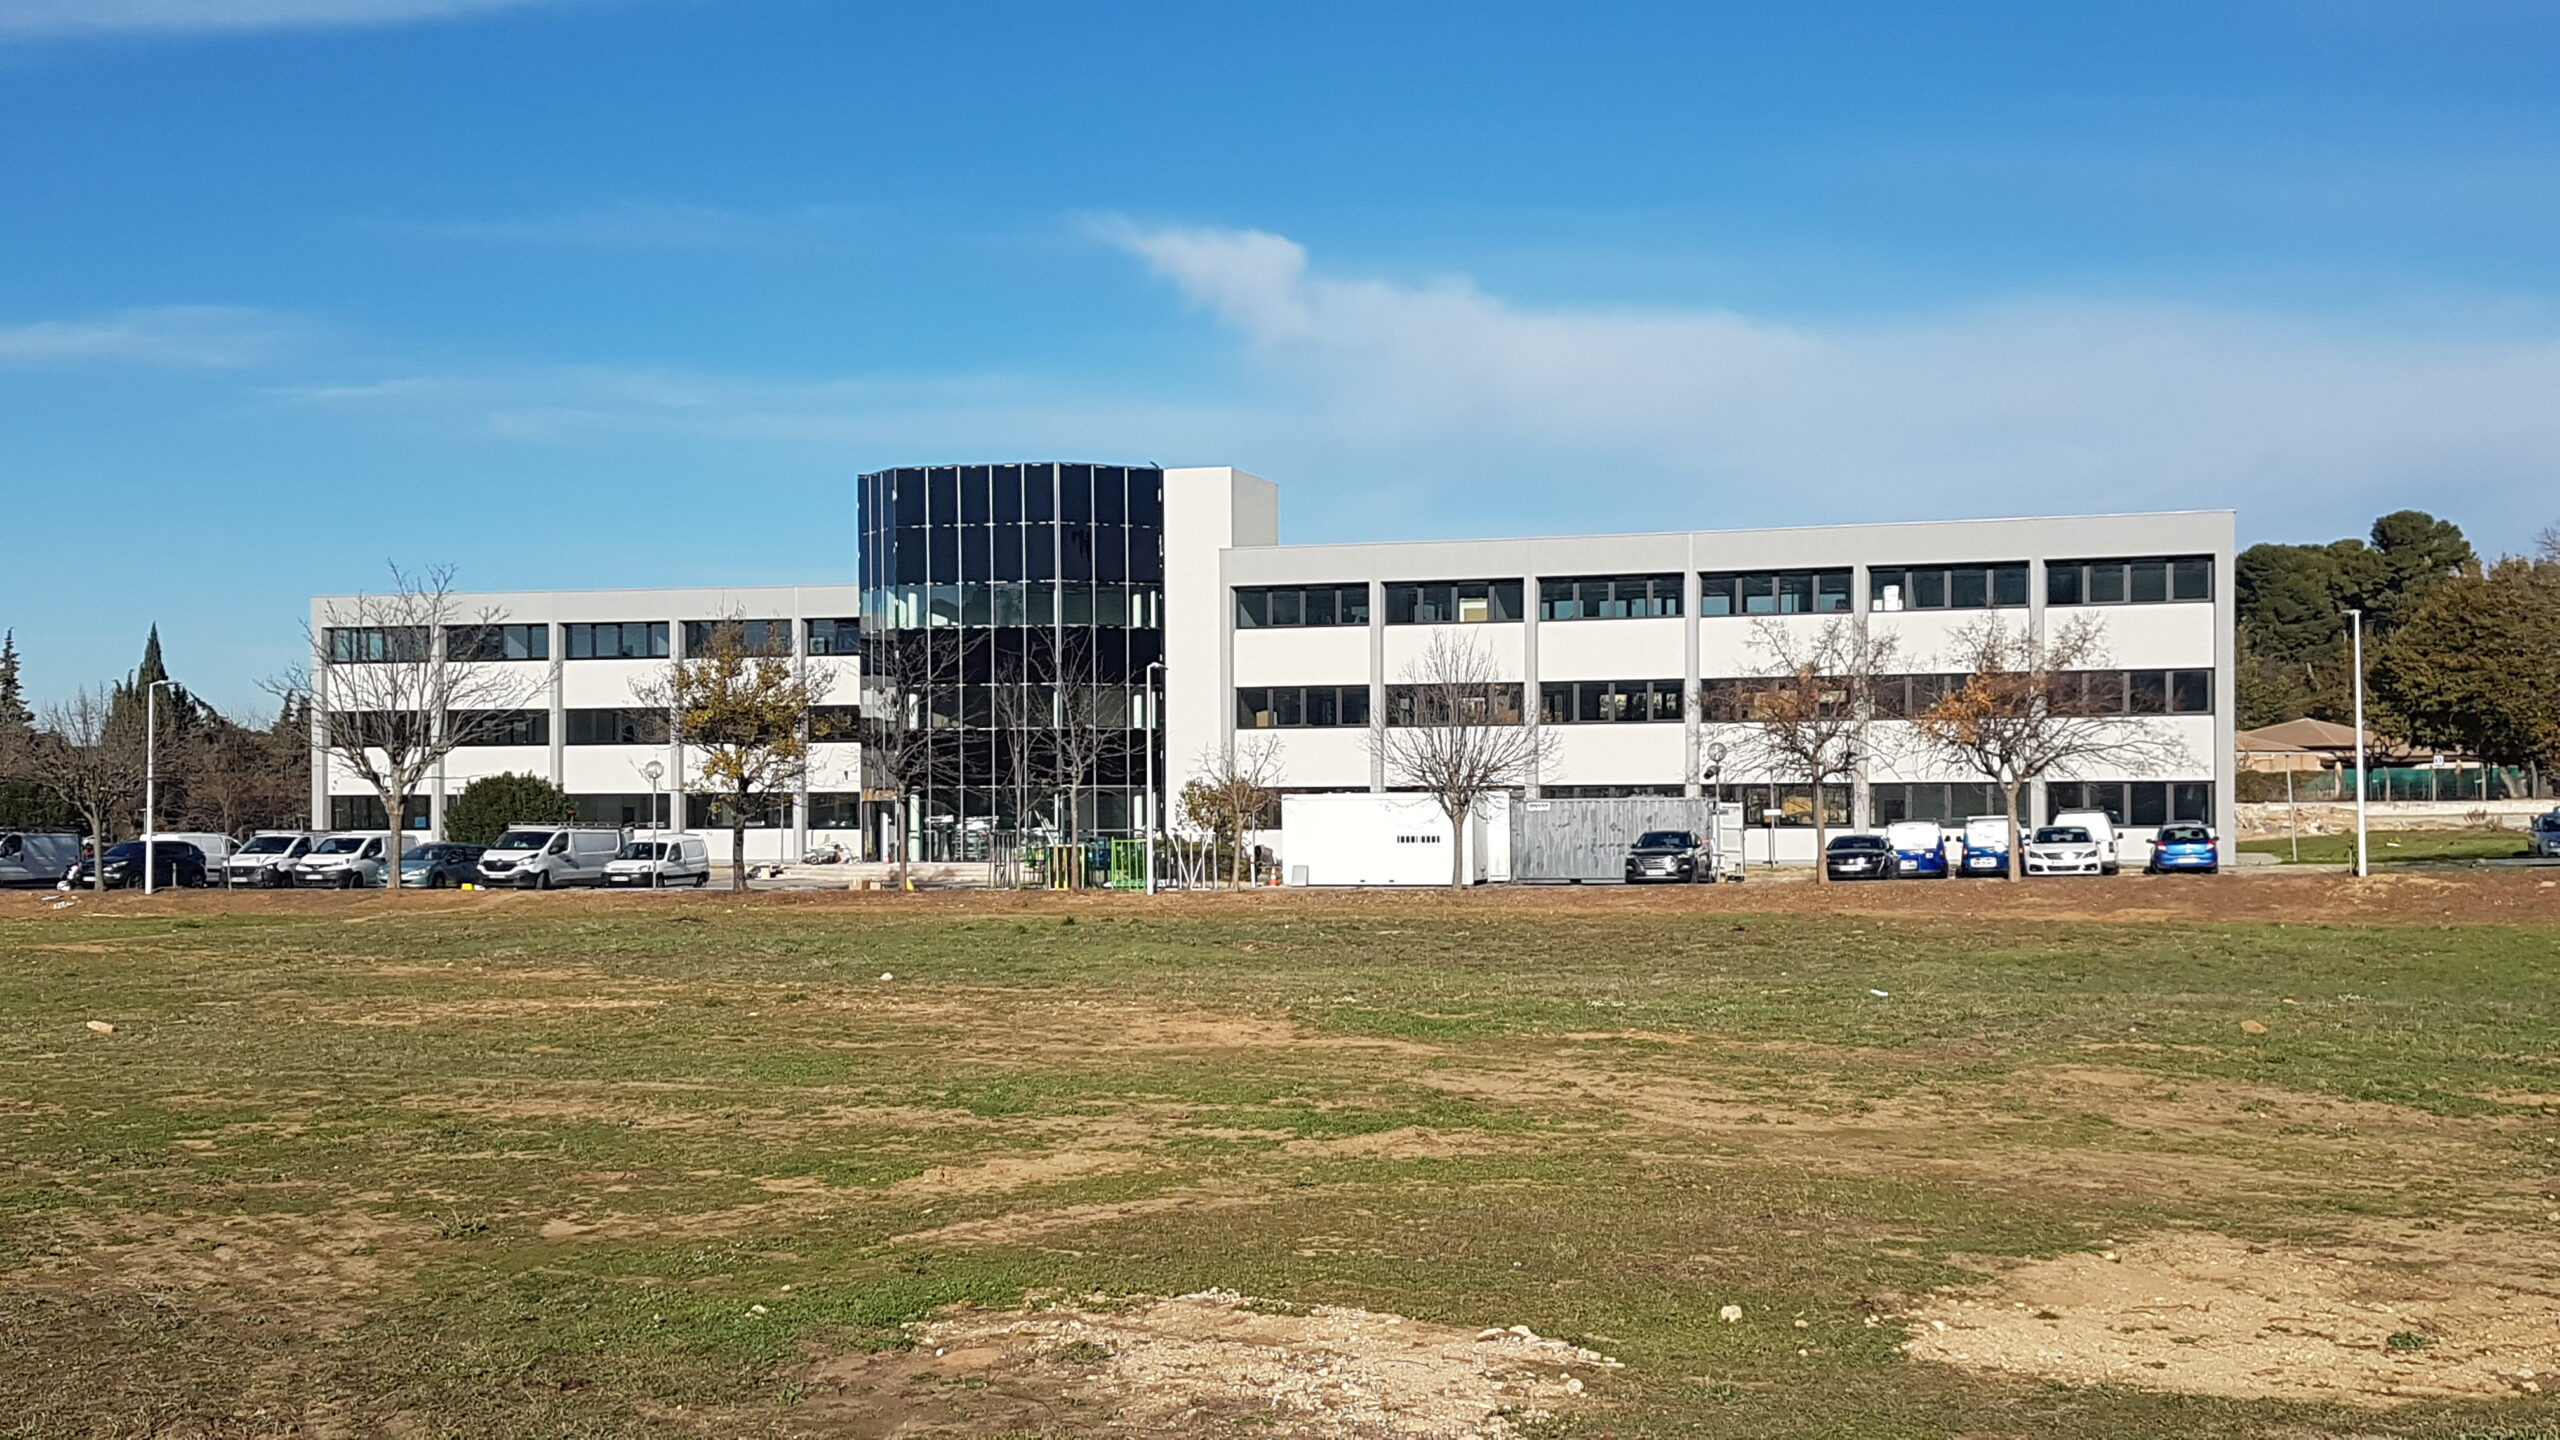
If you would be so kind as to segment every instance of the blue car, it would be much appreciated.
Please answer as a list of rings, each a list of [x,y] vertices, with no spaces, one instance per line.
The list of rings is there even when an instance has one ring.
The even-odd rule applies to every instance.
[[[1948,873],[1944,835],[1940,825],[1930,821],[1898,821],[1887,826],[1887,840],[1897,857],[1894,873],[1897,877],[1945,879]]]
[[[2147,870],[2155,874],[2178,872],[2214,874],[2219,870],[2218,845],[2210,829],[2202,824],[2180,823],[2161,827],[2155,834]]]
[[[2006,816],[1974,816],[1967,819],[1963,839],[1961,874],[1968,876],[2004,876],[2009,872],[2011,836]]]

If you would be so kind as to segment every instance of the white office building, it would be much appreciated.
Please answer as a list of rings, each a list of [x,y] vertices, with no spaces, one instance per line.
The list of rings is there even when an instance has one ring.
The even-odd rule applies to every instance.
[[[860,477],[858,586],[468,596],[541,634],[542,655],[510,660],[544,676],[543,700],[519,743],[456,752],[437,789],[506,769],[548,775],[596,817],[712,828],[697,801],[650,802],[634,777],[653,758],[674,778],[695,772],[657,723],[632,713],[631,684],[718,619],[769,620],[806,664],[840,667],[842,703],[855,704],[859,645],[917,646],[920,703],[949,754],[910,809],[919,856],[970,859],[997,836],[1055,828],[1070,803],[1081,835],[1142,835],[1147,811],[1231,745],[1269,746],[1288,792],[1400,789],[1372,737],[1396,720],[1408,671],[1442,637],[1477,650],[1518,693],[1518,723],[1554,729],[1551,760],[1527,796],[1720,795],[1769,828],[1779,857],[1810,860],[1814,805],[1840,826],[1997,812],[1997,791],[1898,742],[1906,722],[1888,718],[1857,781],[1824,795],[1738,764],[1752,678],[1771,671],[1771,634],[1846,623],[1891,633],[1906,671],[1886,685],[1885,713],[1916,713],[1943,689],[1957,632],[1988,619],[2045,632],[2093,616],[2106,642],[2089,690],[2184,753],[2141,774],[2080,774],[2037,785],[2029,817],[2087,805],[2140,827],[2186,818],[2232,827],[2234,516],[2218,511],[1413,543],[1281,545],[1277,486],[1231,467],[1176,469],[1048,463],[905,468]],[[827,742],[805,794],[759,818],[750,856],[838,838],[879,854],[888,835],[882,807],[864,807],[857,746]],[[1116,735],[1068,796],[1035,794],[1018,780],[1038,739],[1019,696],[1067,689],[1098,697],[1081,709]],[[315,812],[332,821],[374,818],[339,773],[315,781]]]

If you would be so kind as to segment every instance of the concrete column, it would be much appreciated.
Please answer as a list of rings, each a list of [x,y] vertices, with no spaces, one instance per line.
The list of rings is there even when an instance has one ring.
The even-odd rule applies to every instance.
[[[1852,780],[1852,828],[1860,830],[1872,830],[1871,778],[1872,742],[1870,738],[1870,743],[1863,747]],[[1852,564],[1850,603],[1852,621],[1862,651],[1869,634],[1868,603],[1869,570],[1867,564]],[[1875,723],[1871,715],[1868,722],[1870,737]]]
[[[328,827],[330,758],[326,742],[328,716],[331,703],[325,629],[320,629],[314,646],[310,697],[310,813],[307,819],[310,829],[322,829]]]
[[[1384,639],[1383,581],[1372,580],[1367,583],[1370,595],[1369,654],[1369,680],[1371,699],[1370,789],[1373,794],[1387,789],[1383,739],[1387,710]]]
[[[1701,620],[1702,586],[1693,536],[1682,578],[1684,754],[1683,797],[1696,798],[1702,794],[1700,775],[1704,763],[1701,694],[1702,669]]]
[[[1523,687],[1524,723],[1530,730],[1533,747],[1541,727],[1542,699],[1540,680],[1539,622],[1541,605],[1539,591],[1540,577],[1531,566],[1531,572],[1524,577]],[[1525,787],[1525,797],[1535,799],[1542,795],[1543,774],[1533,774]]]
[[[565,791],[565,699],[564,675],[566,642],[565,625],[555,623],[548,625],[550,654],[549,697],[549,719],[548,723],[550,782]]]

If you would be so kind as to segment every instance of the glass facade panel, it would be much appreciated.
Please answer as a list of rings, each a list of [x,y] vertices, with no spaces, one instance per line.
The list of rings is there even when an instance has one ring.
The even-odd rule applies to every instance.
[[[2210,556],[2184,556],[2159,558],[2105,559],[2048,562],[2048,604],[2112,604],[2208,601],[2212,599],[2214,563]]]

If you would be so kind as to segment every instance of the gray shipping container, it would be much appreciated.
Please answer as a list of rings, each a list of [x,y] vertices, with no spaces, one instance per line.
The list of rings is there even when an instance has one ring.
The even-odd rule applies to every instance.
[[[1516,801],[1511,807],[1513,880],[1520,883],[1623,882],[1626,851],[1640,834],[1649,830],[1689,830],[1703,837],[1713,853],[1716,876],[1733,869],[1731,841],[1739,822],[1739,806],[1727,803],[1724,833],[1715,828],[1715,804],[1708,797],[1658,797],[1545,799]]]

